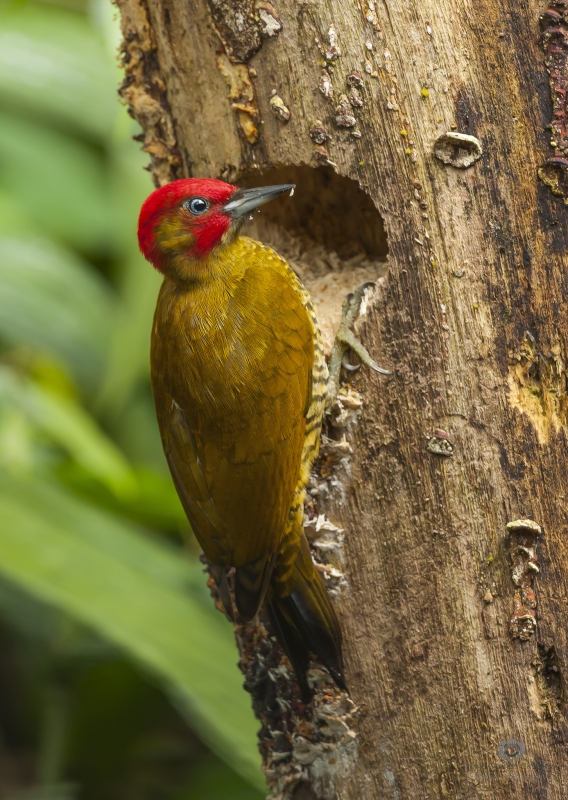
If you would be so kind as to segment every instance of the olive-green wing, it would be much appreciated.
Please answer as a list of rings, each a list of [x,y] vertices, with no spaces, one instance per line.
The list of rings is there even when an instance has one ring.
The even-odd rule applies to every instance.
[[[172,399],[167,421],[164,440],[164,450],[177,491],[187,516],[198,539],[204,548],[211,550],[212,546],[230,552],[231,546],[226,527],[212,498],[199,456],[194,437],[182,408]]]
[[[266,263],[266,252],[259,248],[262,258],[251,265],[228,299],[218,324],[203,342],[192,340],[187,357],[171,380],[172,405],[158,412],[168,462],[184,508],[208,559],[215,563],[230,564],[236,568],[235,583],[237,605],[243,618],[251,619],[262,602],[298,480],[305,429],[305,418],[311,395],[311,372],[313,361],[313,325],[289,276]]]
[[[199,456],[193,435],[181,408],[173,400],[171,409],[169,433],[165,453],[175,485],[191,525],[206,554],[211,554],[211,573],[217,585],[220,597],[229,616],[234,619],[234,614],[231,595],[227,580],[225,565],[233,562],[233,547],[224,522],[211,495]],[[277,553],[276,546],[272,551],[263,555],[255,561],[242,565],[235,570],[235,599],[241,618],[246,621],[253,619],[261,604],[267,589]]]

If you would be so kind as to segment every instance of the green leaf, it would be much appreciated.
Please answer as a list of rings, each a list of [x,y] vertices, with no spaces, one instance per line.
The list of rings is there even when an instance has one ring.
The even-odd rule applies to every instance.
[[[146,381],[149,376],[149,357],[151,325],[162,276],[143,258],[139,251],[136,233],[137,221],[141,205],[153,188],[149,175],[142,167],[148,162],[147,156],[139,151],[127,134],[132,131],[121,126],[113,140],[110,156],[112,164],[110,183],[112,203],[112,215],[116,242],[121,254],[120,272],[117,276],[118,291],[122,300],[121,309],[109,355],[108,369],[98,400],[105,413],[117,418],[132,404],[132,395],[141,379]]]
[[[76,800],[80,788],[75,784],[53,784],[48,786],[37,787],[9,796],[6,800]]]
[[[35,431],[27,417],[19,408],[12,406],[4,406],[0,415],[0,464],[9,465],[11,469],[23,472],[28,472],[33,468],[35,457]]]
[[[112,229],[110,223],[108,190],[105,181],[105,164],[103,156],[97,149],[65,135],[5,113],[0,113],[0,188],[22,207],[29,216],[46,232],[84,251],[108,252],[112,244]]]
[[[117,656],[117,650],[90,629],[85,627],[59,609],[40,601],[28,592],[10,581],[0,577],[0,617],[14,629],[29,643],[41,647],[48,657],[53,657],[78,660],[106,660]]]
[[[149,370],[150,336],[153,316],[160,284],[160,278],[152,267],[138,254],[133,254],[131,257],[123,260],[120,291],[122,300],[108,354],[107,370],[97,402],[98,407],[115,418],[130,405],[133,394],[142,378],[146,383],[149,378]],[[131,233],[134,240],[134,225]]]
[[[207,754],[192,771],[189,785],[174,796],[173,800],[264,800],[266,793],[262,794],[240,779],[228,767],[211,754]]]
[[[127,461],[117,447],[102,431],[91,416],[73,399],[48,390],[23,377],[18,378],[12,369],[0,365],[0,401],[10,402],[17,408],[27,414],[30,420],[54,442],[62,448],[81,466],[89,473],[105,484],[118,496],[130,496],[136,493],[136,482]]]
[[[37,233],[37,228],[29,217],[24,208],[11,196],[0,189],[0,235],[20,233]]]
[[[140,380],[136,387],[133,386],[127,400],[122,396],[116,399],[116,407],[109,401],[108,405],[103,407],[105,414],[105,420],[112,432],[114,438],[132,463],[169,476],[169,472],[166,461],[158,428],[154,403],[148,380]]]
[[[12,344],[25,343],[59,358],[82,383],[92,387],[102,372],[112,326],[116,301],[110,290],[94,271],[74,255],[46,239],[9,237],[0,237],[0,337]]]
[[[147,469],[131,468],[138,489],[137,493],[122,493],[118,495],[110,491],[102,484],[72,462],[67,461],[57,469],[57,476],[64,485],[70,488],[72,492],[97,506],[121,515],[140,524],[149,526],[175,535],[176,539],[182,534],[190,533],[190,527],[169,473],[158,473]]]
[[[0,100],[4,108],[9,107],[66,127],[70,126],[79,132],[101,140],[109,139],[121,109],[116,99],[116,88],[120,78],[118,71],[105,47],[103,38],[84,16],[59,8],[32,3],[19,4],[13,3],[5,6],[0,13]]]
[[[171,689],[184,698],[193,725],[205,742],[240,774],[261,789],[263,785],[255,742],[256,722],[252,714],[249,698],[242,689],[242,678],[236,666],[237,655],[230,627],[203,597],[203,576],[198,563],[190,563],[172,549],[144,535],[140,530],[85,505],[53,486],[3,473],[0,480],[0,572],[41,599],[68,612],[121,647],[170,684]]]

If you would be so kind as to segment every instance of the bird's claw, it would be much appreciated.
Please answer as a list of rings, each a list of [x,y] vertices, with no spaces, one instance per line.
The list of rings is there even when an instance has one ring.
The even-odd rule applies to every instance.
[[[355,351],[362,363],[382,375],[392,375],[391,371],[381,368],[372,358],[367,350],[352,332],[351,327],[358,317],[365,290],[375,285],[371,283],[366,283],[344,299],[342,311],[342,320],[336,336],[329,366],[330,378],[327,403],[328,410],[331,408],[339,390],[341,368],[343,367],[349,371],[357,371],[361,365],[352,365],[347,362],[345,357],[348,350]]]
[[[381,374],[390,376],[392,372],[378,366],[366,349],[349,328],[345,327],[343,321],[336,337],[336,343],[339,341],[344,353],[349,349],[353,350],[359,357],[362,363]]]
[[[355,372],[359,370],[362,364],[352,365],[347,359],[347,353],[344,353],[342,361],[342,368],[350,372]]]

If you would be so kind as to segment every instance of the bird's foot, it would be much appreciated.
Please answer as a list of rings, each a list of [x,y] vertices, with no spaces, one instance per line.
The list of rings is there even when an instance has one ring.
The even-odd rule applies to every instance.
[[[347,354],[350,349],[357,354],[361,362],[378,373],[391,376],[391,372],[378,366],[367,350],[355,336],[351,328],[358,316],[366,290],[375,285],[371,283],[365,283],[352,294],[348,295],[343,302],[342,315],[342,320],[336,336],[329,364],[329,378],[327,400],[327,412],[331,409],[339,393],[341,368],[344,368],[349,371],[357,371],[362,364],[352,365],[347,359]]]

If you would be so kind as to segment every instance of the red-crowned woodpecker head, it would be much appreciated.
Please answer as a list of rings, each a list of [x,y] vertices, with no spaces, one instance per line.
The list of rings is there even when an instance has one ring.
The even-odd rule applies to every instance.
[[[284,192],[293,189],[295,185],[286,185],[241,189],[216,179],[190,179],[177,180],[156,189],[146,200],[142,206],[138,224],[138,237],[140,249],[146,259],[152,263],[156,269],[165,274],[185,272],[180,263],[192,266],[192,274],[199,270],[199,261],[206,270],[207,258],[214,249],[229,245],[234,239],[249,212]]]

